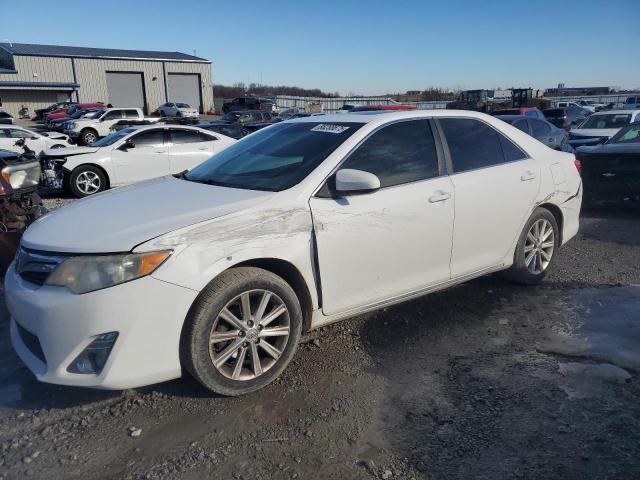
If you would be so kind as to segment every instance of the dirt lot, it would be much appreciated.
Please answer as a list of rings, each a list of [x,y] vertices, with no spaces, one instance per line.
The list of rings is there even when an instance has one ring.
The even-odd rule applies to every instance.
[[[580,235],[562,250],[551,274],[541,287],[513,286],[495,275],[383,311],[346,321],[310,334],[282,378],[263,391],[236,399],[211,396],[190,378],[125,392],[94,391],[39,384],[19,361],[9,346],[7,311],[0,300],[0,479],[41,478],[158,479],[173,478],[294,479],[320,478],[343,479],[397,478],[458,479],[640,479],[640,246],[640,218],[603,212],[584,217]]]

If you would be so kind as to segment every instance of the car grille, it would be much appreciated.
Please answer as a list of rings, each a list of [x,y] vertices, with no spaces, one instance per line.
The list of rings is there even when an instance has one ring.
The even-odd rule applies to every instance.
[[[38,337],[27,330],[19,324],[15,322],[21,339],[30,352],[44,363],[46,364],[46,359],[40,343]]]
[[[16,257],[16,272],[26,281],[41,286],[45,283],[50,274],[56,269],[58,265],[64,261],[66,257],[59,255],[48,254],[35,252],[21,247],[18,251]]]

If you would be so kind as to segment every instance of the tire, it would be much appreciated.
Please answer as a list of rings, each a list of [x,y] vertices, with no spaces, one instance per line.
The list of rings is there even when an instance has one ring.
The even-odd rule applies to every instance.
[[[98,139],[98,135],[96,131],[92,129],[86,129],[81,132],[80,137],[80,143],[83,145],[87,146],[91,145],[97,141]]]
[[[277,378],[289,363],[295,352],[301,335],[302,315],[300,304],[292,288],[280,277],[268,271],[252,267],[237,267],[224,272],[204,289],[192,307],[186,319],[181,338],[181,359],[183,367],[207,389],[220,395],[234,396],[245,394],[261,389]],[[250,316],[243,315],[243,298],[247,294]],[[261,314],[259,309],[266,293],[270,294]],[[255,365],[253,352],[257,353],[259,368]],[[267,322],[263,328],[258,317]],[[231,312],[233,323],[228,321],[229,316],[227,312]],[[276,319],[270,319],[273,313]],[[277,314],[284,307],[285,311]]]
[[[545,277],[552,265],[559,246],[559,229],[555,217],[549,210],[542,208],[536,208],[527,222],[519,238],[514,254],[514,263],[509,269],[505,271],[505,275],[508,279],[517,283],[529,285],[539,284]]]
[[[90,165],[81,165],[73,170],[69,178],[69,189],[73,195],[80,199],[100,192],[106,190],[107,186],[107,179],[105,174],[100,168]]]

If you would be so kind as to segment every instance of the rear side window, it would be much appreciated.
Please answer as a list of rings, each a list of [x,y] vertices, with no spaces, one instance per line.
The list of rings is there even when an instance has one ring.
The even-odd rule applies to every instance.
[[[539,137],[544,136],[549,134],[551,130],[548,124],[544,122],[533,119],[530,121],[532,128],[532,133],[535,138]]]
[[[438,163],[434,140],[428,120],[417,120],[396,123],[383,128],[372,135],[345,161],[341,167],[366,171],[375,174],[379,178],[382,188],[426,179],[438,176]]]
[[[125,118],[138,118],[138,112],[135,110],[126,110],[124,111],[125,115]]]
[[[507,162],[526,158],[525,154],[511,141],[488,125],[478,120],[467,118],[446,118],[439,120],[446,138],[451,156],[454,173],[458,173],[492,166]]]
[[[527,125],[527,121],[523,119],[524,120],[519,120],[514,122],[512,125],[525,133],[529,134],[529,130]]]

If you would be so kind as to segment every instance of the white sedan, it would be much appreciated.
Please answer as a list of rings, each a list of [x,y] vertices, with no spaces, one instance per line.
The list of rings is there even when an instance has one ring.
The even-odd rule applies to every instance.
[[[68,187],[72,194],[80,198],[95,194],[106,189],[166,175],[175,174],[191,169],[236,142],[234,139],[198,128],[185,126],[153,126],[126,128],[111,134],[89,146],[60,149],[46,150],[42,158],[45,167],[43,171],[43,182],[45,186],[56,189]]]
[[[16,125],[0,125],[0,149],[8,150],[20,153],[24,152],[23,148],[15,144],[17,140],[24,139],[27,147],[34,151],[36,155],[40,154],[44,149],[54,149],[72,146],[68,143],[68,136],[55,132],[38,133]]]
[[[164,117],[198,117],[198,110],[185,103],[178,103],[170,102],[164,104],[157,109],[160,115]]]
[[[471,111],[436,110],[332,115],[284,121],[253,133],[184,175],[153,180],[66,206],[36,221],[23,235],[20,249],[5,278],[6,303],[11,314],[11,340],[19,356],[41,382],[121,390],[176,378],[187,371],[208,389],[231,396],[258,390],[279,376],[293,356],[302,333],[336,321],[432,292],[496,271],[504,271],[509,279],[525,284],[539,284],[553,265],[559,249],[577,233],[583,188],[574,155],[553,150],[501,120]]]

